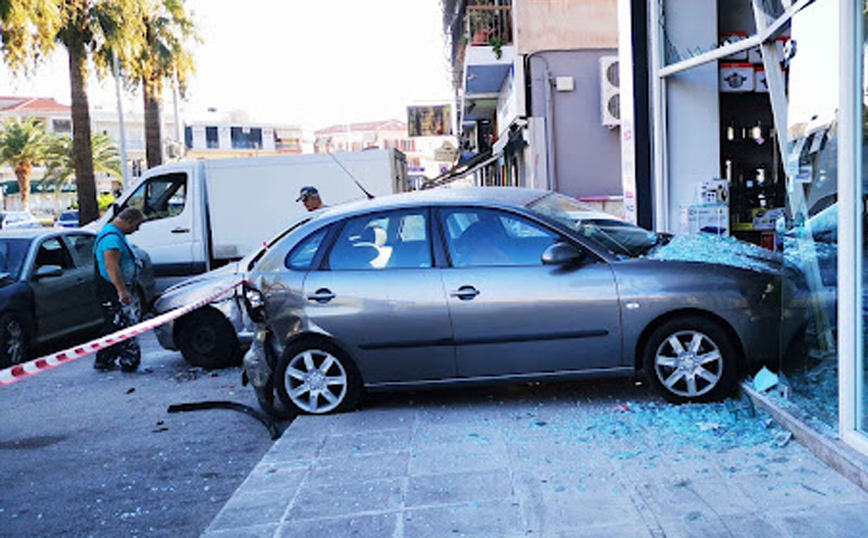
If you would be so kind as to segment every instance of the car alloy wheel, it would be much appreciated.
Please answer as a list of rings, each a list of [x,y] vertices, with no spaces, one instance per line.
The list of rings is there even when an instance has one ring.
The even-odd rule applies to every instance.
[[[697,331],[681,331],[672,335],[659,346],[655,358],[655,373],[668,390],[680,396],[688,398],[695,398],[708,393],[719,383],[723,368],[723,358],[717,345],[707,336]]]
[[[645,369],[653,384],[664,397],[674,402],[705,401],[719,398],[733,387],[735,379],[735,352],[726,333],[716,323],[700,318],[679,318],[663,324],[651,336],[644,361]]]
[[[0,319],[0,326],[2,342],[2,350],[9,365],[14,365],[19,364],[25,361],[27,349],[26,342],[26,335],[20,322],[9,314]]]
[[[308,414],[322,414],[349,409],[354,405],[361,391],[361,384],[354,366],[341,351],[329,344],[313,342],[309,345],[293,346],[287,349],[278,366],[276,377],[278,393],[284,405]]]

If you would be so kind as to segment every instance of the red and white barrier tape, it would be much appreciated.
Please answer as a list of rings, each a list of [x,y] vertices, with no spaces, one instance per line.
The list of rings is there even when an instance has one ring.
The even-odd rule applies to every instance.
[[[170,311],[158,316],[100,338],[91,341],[71,348],[17,365],[0,371],[0,386],[5,386],[62,364],[85,356],[143,333],[167,322],[173,320],[214,301],[241,284],[244,280],[239,280],[231,285],[220,289],[196,302]]]

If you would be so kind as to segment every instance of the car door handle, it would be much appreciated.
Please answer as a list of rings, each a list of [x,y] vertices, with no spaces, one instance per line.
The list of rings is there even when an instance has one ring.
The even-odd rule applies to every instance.
[[[191,229],[187,228],[179,227],[171,230],[171,233],[189,233]]]
[[[458,289],[451,291],[450,294],[452,297],[456,297],[464,301],[471,300],[481,293],[472,286],[463,286]]]
[[[319,289],[313,294],[307,296],[308,300],[316,302],[322,304],[324,304],[335,298],[335,294],[326,288]]]

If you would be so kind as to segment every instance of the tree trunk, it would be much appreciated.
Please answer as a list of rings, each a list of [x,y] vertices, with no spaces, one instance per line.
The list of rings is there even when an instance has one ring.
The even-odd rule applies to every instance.
[[[143,78],[143,86],[145,122],[146,150],[147,167],[152,168],[162,164],[162,151],[161,118],[160,113],[162,81],[157,76],[156,80],[150,79],[147,76]]]
[[[17,163],[14,171],[16,176],[22,201],[22,209],[25,211],[29,211],[30,192],[30,182],[32,171],[32,163],[26,159]]]
[[[82,36],[74,30],[70,30],[65,43],[69,58],[71,94],[71,111],[73,131],[73,159],[76,179],[77,195],[79,207],[79,224],[83,225],[99,218],[93,162],[89,105],[86,84],[86,56]]]

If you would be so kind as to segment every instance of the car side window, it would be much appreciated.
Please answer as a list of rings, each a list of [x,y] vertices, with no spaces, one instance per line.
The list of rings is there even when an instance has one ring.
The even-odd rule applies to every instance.
[[[38,249],[34,265],[34,271],[41,267],[50,265],[59,266],[65,270],[73,268],[74,264],[70,253],[62,243],[59,238],[49,238],[42,242]]]
[[[187,174],[179,172],[159,176],[151,177],[141,184],[127,200],[122,209],[128,207],[133,207],[142,211],[146,221],[158,220],[179,215],[185,208],[187,187]]]
[[[286,259],[286,268],[299,271],[310,270],[314,259],[323,241],[327,234],[328,226],[313,233],[304,239],[290,251]]]
[[[329,254],[328,265],[331,270],[372,270],[432,267],[432,257],[426,210],[389,212],[385,214],[369,215],[352,218],[346,221]]]
[[[544,250],[561,238],[558,234],[528,219],[505,212],[487,209],[465,208],[442,212],[447,247],[453,267],[504,266],[525,266],[542,265],[541,257]]]
[[[92,266],[94,261],[93,250],[95,240],[95,236],[84,234],[71,234],[66,236],[68,242],[72,251],[75,255],[77,262],[80,267]]]

